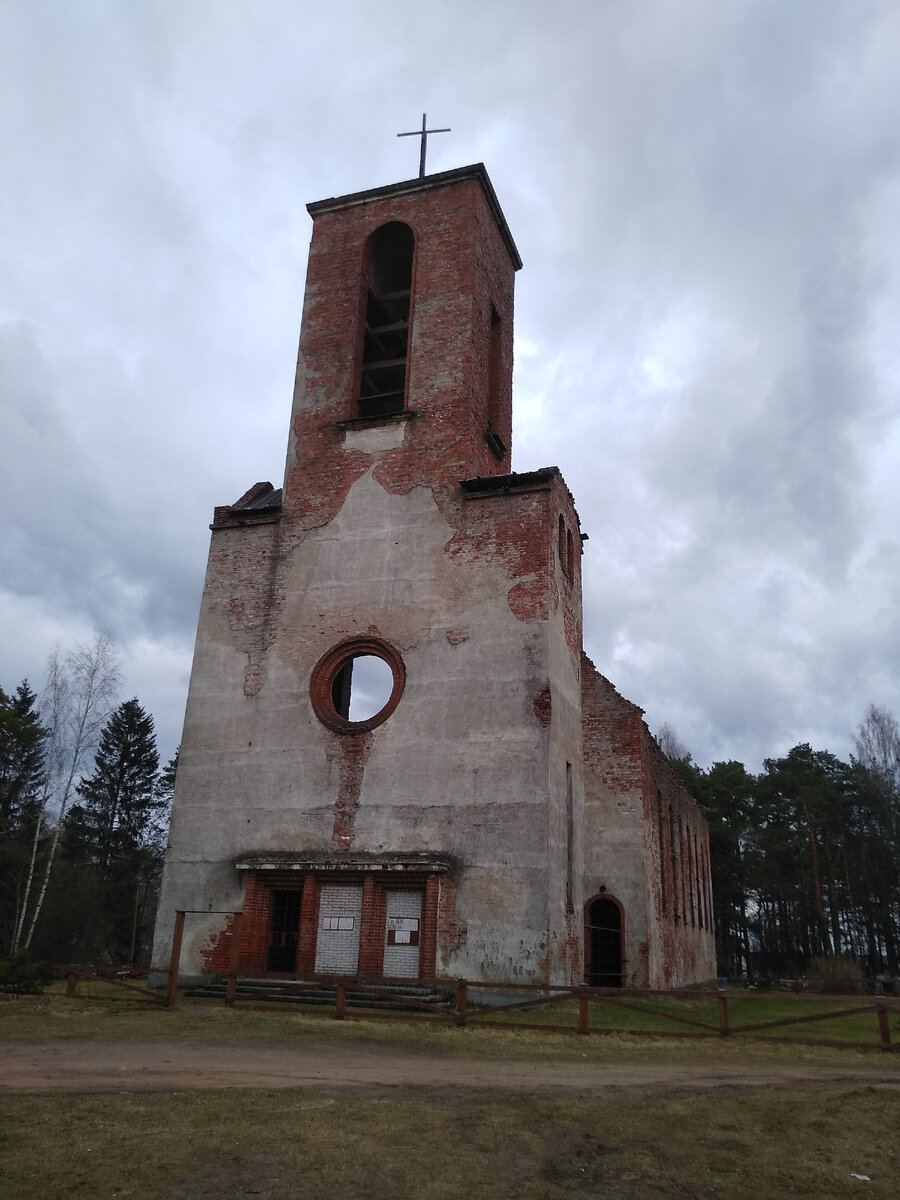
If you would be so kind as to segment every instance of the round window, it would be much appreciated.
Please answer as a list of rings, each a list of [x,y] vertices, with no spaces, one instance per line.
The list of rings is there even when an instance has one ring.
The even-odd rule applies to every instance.
[[[391,715],[400,699],[405,681],[405,668],[398,652],[388,643],[378,638],[349,638],[325,653],[316,665],[311,678],[310,693],[314,710],[321,721],[335,731],[348,733],[365,732],[379,725]]]

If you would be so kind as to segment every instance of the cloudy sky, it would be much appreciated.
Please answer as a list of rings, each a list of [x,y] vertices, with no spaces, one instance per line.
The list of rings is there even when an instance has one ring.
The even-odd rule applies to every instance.
[[[0,463],[5,509],[0,542],[0,685],[41,681],[48,652],[114,629],[124,662],[124,687],[154,713],[164,755],[178,743],[213,507],[282,472],[310,226],[305,203],[415,176],[418,141],[394,136],[422,121],[453,130],[429,141],[430,171],[485,161],[524,260],[517,293],[515,469],[558,464],[572,489],[587,533],[585,635],[588,653],[656,729],[668,721],[701,765],[736,757],[753,769],[802,740],[844,756],[870,701],[900,715],[900,119],[900,10],[894,0],[410,0],[78,0],[0,0]]]

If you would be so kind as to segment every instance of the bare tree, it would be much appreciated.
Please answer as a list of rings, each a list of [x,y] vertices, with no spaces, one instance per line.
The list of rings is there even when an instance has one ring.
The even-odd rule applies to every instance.
[[[30,863],[13,937],[12,953],[30,946],[45,898],[70,800],[97,744],[101,730],[113,707],[120,678],[118,656],[110,634],[98,634],[92,643],[79,645],[62,659],[59,648],[55,648],[48,661],[47,682],[42,698],[43,719],[49,732],[46,744],[46,775],[35,824]],[[38,863],[43,836],[50,820],[55,822],[37,896],[28,921],[29,904],[38,873]]]
[[[900,791],[900,728],[894,717],[883,708],[870,704],[855,736],[856,757],[861,766],[881,779],[887,787],[894,791]]]
[[[673,727],[666,721],[655,735],[655,740],[665,756],[671,761],[679,761],[685,763],[689,763],[692,757],[688,749],[681,741]]]

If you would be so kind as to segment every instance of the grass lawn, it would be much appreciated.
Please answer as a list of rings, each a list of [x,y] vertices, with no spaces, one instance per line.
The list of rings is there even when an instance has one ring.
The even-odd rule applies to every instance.
[[[630,1000],[642,1012],[599,1004],[591,1005],[591,1026],[613,1030],[611,1036],[583,1037],[570,1033],[523,1029],[522,1024],[577,1026],[577,1002],[567,1000],[544,1008],[493,1016],[491,1026],[480,1027],[477,1018],[463,1030],[444,1022],[383,1018],[349,1009],[347,1021],[337,1023],[328,1010],[266,1004],[225,1006],[221,1001],[181,999],[174,1010],[100,981],[87,981],[74,1001],[66,998],[64,984],[55,984],[41,997],[0,998],[0,1038],[151,1038],[194,1037],[204,1041],[222,1038],[261,1038],[375,1040],[456,1056],[489,1053],[493,1057],[531,1057],[551,1059],[621,1058],[623,1051],[636,1058],[769,1058],[780,1055],[783,1049],[737,1035],[728,1039],[645,1039],[616,1034],[615,1030],[690,1031],[651,1012],[654,1008],[717,1025],[717,995],[695,1000],[655,997],[652,1001]],[[768,996],[737,997],[730,1000],[730,1024],[769,1020],[835,1007],[851,1007],[858,998],[818,1001],[775,992]],[[876,1056],[892,1062],[900,1058],[878,1053],[878,1026],[873,1012],[855,1016],[761,1032],[767,1035],[845,1040],[872,1047]],[[834,1052],[827,1047],[795,1046],[792,1052],[804,1061],[832,1062]],[[900,1005],[895,1000],[889,1020],[894,1041],[900,1047]]]
[[[404,1200],[607,1198],[690,1197],[727,1200],[758,1200],[798,1196],[827,1200],[861,1193],[871,1200],[895,1200],[900,1188],[900,1107],[896,1095],[830,1085],[816,1088],[641,1097],[557,1097],[374,1089],[362,1095],[248,1091],[92,1096],[8,1097],[0,1099],[0,1195],[18,1200],[89,1196],[143,1200],[261,1196],[274,1200],[364,1200],[388,1197]]]
[[[732,1036],[745,1038],[756,1036],[832,1040],[874,1045],[880,1044],[879,1024],[874,1010],[847,1016],[828,1016],[834,1013],[872,1003],[871,997],[850,996],[842,997],[798,996],[781,992],[765,993],[737,993],[727,993],[728,1018]],[[682,1023],[686,1020],[703,1024],[709,1032],[717,1032],[719,1025],[719,1005],[717,992],[690,998],[658,996],[645,999],[641,997],[590,1003],[590,1027],[596,1029],[691,1033],[693,1027]],[[544,1007],[502,1014],[490,1019],[519,1023],[553,1024],[573,1026],[579,1021],[577,1001],[566,999]],[[889,1026],[893,1042],[900,1043],[900,1000],[889,1000]],[[787,1020],[796,1023],[741,1033],[741,1027],[767,1022]]]
[[[879,1085],[870,1086],[856,1082],[745,1089],[613,1091],[590,1095],[373,1087],[361,1092],[242,1089],[168,1094],[123,1092],[115,1095],[12,1095],[0,1097],[0,1197],[21,1200],[90,1196],[144,1200],[261,1196],[275,1200],[457,1200],[547,1200],[600,1196],[608,1200],[684,1197],[753,1200],[800,1196],[823,1200],[854,1195],[894,1200],[900,1192],[900,1097]],[[0,1054],[3,1039],[175,1039],[355,1043],[459,1057],[537,1059],[744,1061],[869,1065],[879,1074],[900,1072],[900,1056],[767,1043],[641,1039],[617,1035],[592,1038],[522,1029],[466,1028],[405,1021],[333,1020],[297,1009],[224,1007],[221,1003],[186,1001],[170,1011],[107,989],[108,1000],[68,1000],[58,993],[0,1001]]]

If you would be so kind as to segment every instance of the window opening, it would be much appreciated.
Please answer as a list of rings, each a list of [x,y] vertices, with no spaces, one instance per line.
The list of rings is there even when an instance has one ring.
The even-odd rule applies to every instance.
[[[666,868],[664,853],[664,824],[661,789],[657,790],[657,824],[660,877],[661,909],[664,915],[667,909]]]
[[[573,795],[572,766],[567,761],[566,766],[566,906],[567,912],[574,912],[574,828]]]
[[[386,415],[402,411],[405,405],[406,373],[414,243],[412,229],[400,222],[392,222],[377,229],[371,236],[359,404],[360,417]]]
[[[564,574],[567,572],[566,535],[566,528],[563,516],[560,514],[558,521],[558,554],[561,568]]]
[[[310,682],[310,696],[315,714],[324,724],[337,732],[350,734],[366,732],[387,720],[400,701],[405,683],[405,667],[399,654],[390,644],[379,638],[366,636],[346,639],[333,647],[322,656],[313,671]]]
[[[487,426],[485,433],[485,439],[497,460],[501,462],[507,450],[499,431],[501,412],[501,366],[502,332],[501,318],[492,304],[489,351]]]
[[[297,944],[301,904],[301,890],[293,891],[276,891],[272,893],[272,907],[270,937],[266,963],[266,970],[292,973],[296,970]]]
[[[574,538],[571,530],[567,528],[566,533],[566,561],[567,573],[570,580],[574,580]]]
[[[694,852],[695,874],[697,897],[698,924],[701,929],[705,927],[706,921],[702,874],[703,870],[696,831],[693,836]]]
[[[336,674],[332,687],[332,702],[338,715],[347,720],[355,722],[369,720],[381,711],[391,698],[394,682],[393,673],[388,663],[374,655],[362,654],[349,657]]]

